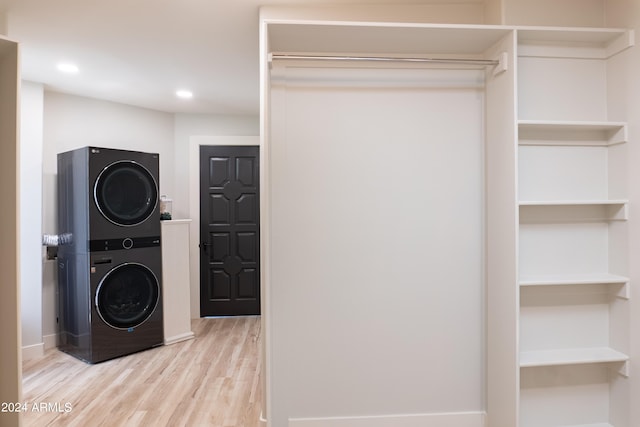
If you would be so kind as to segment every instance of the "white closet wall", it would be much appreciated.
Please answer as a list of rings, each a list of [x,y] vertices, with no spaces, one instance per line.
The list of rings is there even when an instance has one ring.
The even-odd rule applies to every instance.
[[[482,410],[484,350],[483,275],[483,146],[484,72],[480,71],[338,67],[317,68],[296,64],[272,69],[271,106],[273,117],[271,124],[271,284],[275,387],[272,397],[280,412],[274,412],[273,425],[285,425],[285,413],[297,418],[313,416],[396,415]]]
[[[505,14],[505,19],[504,23],[511,25],[523,25],[564,26],[587,27],[602,27],[604,24],[604,5],[609,0],[564,0],[560,1],[554,0],[501,0]]]

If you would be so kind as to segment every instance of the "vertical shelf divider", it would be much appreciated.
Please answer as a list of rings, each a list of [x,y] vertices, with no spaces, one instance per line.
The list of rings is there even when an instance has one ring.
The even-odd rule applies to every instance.
[[[486,250],[487,288],[487,340],[488,416],[491,425],[516,426],[518,421],[519,358],[517,345],[518,323],[518,304],[519,296],[517,262],[518,207],[517,196],[517,135],[516,98],[516,34],[513,30],[486,53],[486,57],[491,58],[500,55],[506,57],[505,72],[495,74],[489,69],[486,74],[486,136],[485,140],[486,200],[486,226],[487,244]]]

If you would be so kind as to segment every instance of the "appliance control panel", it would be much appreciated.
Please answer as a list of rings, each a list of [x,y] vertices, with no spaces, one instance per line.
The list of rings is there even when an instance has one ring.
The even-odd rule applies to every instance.
[[[153,247],[160,246],[160,236],[152,236],[150,237],[145,237],[113,239],[109,239],[91,240],[89,243],[90,251],[95,252],[126,249],[141,248]]]

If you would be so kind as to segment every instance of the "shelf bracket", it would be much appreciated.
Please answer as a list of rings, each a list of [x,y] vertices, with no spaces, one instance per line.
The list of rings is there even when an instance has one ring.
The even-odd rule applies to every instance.
[[[607,59],[635,45],[635,35],[634,30],[627,30],[621,35],[612,42],[605,49]]]
[[[506,52],[501,52],[497,58],[496,57],[497,63],[497,64],[494,68],[493,72],[493,76],[495,76],[502,73],[507,71],[508,69],[508,53]]]
[[[631,294],[630,296],[631,291],[629,282],[628,282],[621,284],[615,295],[617,299],[628,300],[631,298]]]
[[[627,378],[630,376],[629,369],[629,361],[624,361],[626,362],[623,362],[621,367],[618,370],[618,374],[619,374],[624,377]]]

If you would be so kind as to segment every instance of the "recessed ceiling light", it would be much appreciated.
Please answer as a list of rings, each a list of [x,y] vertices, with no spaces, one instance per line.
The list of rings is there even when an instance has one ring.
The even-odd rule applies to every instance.
[[[191,91],[187,90],[179,90],[177,91],[176,92],[176,96],[183,99],[189,99],[193,97],[193,93]]]
[[[77,65],[70,63],[58,63],[57,65],[57,69],[62,72],[74,74],[79,72],[79,69]]]

